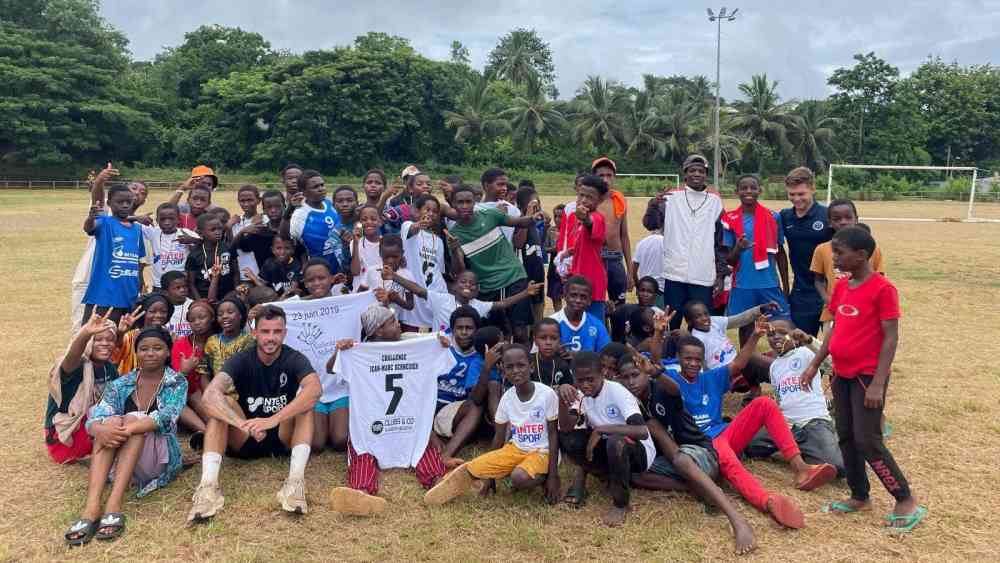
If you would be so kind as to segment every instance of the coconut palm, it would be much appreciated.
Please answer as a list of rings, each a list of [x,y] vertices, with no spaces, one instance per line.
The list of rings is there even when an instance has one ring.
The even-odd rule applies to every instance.
[[[691,98],[687,91],[683,89],[673,89],[668,96],[662,99],[658,107],[658,125],[663,137],[666,148],[666,154],[670,155],[675,162],[680,163],[692,151],[692,145],[704,133],[705,129],[701,104]]]
[[[457,106],[458,112],[444,111],[443,115],[446,127],[456,129],[455,140],[458,144],[501,134],[509,130],[509,123],[499,116],[498,102],[493,95],[490,75],[485,74],[471,80],[460,95]]]
[[[815,170],[824,170],[835,153],[835,149],[832,142],[835,135],[835,129],[840,126],[843,120],[837,117],[833,117],[828,114],[828,107],[825,102],[817,100],[812,100],[801,103],[795,110],[796,122],[789,132],[789,138],[792,143],[801,162]]]
[[[555,102],[547,99],[542,89],[539,79],[532,74],[527,81],[526,94],[513,98],[511,107],[499,113],[499,117],[509,121],[513,142],[520,148],[533,149],[536,138],[543,137],[552,137],[566,126],[565,116],[557,109]]]
[[[766,74],[753,76],[750,83],[743,83],[738,86],[746,99],[734,103],[733,107],[737,112],[734,122],[735,128],[745,134],[751,140],[750,151],[757,160],[759,173],[762,161],[761,147],[767,146],[772,148],[781,155],[791,155],[793,147],[788,138],[788,130],[794,126],[797,119],[793,113],[794,101],[780,102],[780,97],[777,93],[777,82],[768,82]]]
[[[625,131],[625,122],[624,115],[627,110],[628,98],[625,91],[613,84],[606,82],[598,76],[589,76],[580,90],[574,104],[575,110],[571,117],[574,124],[573,133],[575,139],[582,145],[592,145],[605,152],[610,148],[621,149],[624,143]]]

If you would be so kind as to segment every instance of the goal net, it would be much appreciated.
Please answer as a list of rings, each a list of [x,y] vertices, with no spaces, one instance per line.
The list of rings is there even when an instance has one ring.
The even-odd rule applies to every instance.
[[[876,216],[865,214],[864,220],[930,222],[937,221],[1000,222],[1000,184],[989,179],[980,180],[976,166],[923,166],[832,164],[828,168],[827,187],[827,204],[836,196],[878,202],[864,206]]]

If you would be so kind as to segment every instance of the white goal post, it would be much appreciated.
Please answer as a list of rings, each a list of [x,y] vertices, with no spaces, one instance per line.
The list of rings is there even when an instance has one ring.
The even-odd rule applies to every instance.
[[[640,174],[616,174],[616,177],[622,178],[626,177],[645,178],[674,178],[673,186],[675,187],[679,186],[680,180],[680,176],[677,174]]]
[[[966,222],[1000,222],[1000,220],[986,219],[977,219],[974,215],[974,205],[977,181],[978,168],[969,166],[919,166],[897,165],[871,165],[849,164],[830,164],[828,170],[827,195],[827,204],[831,203],[832,197],[833,177],[835,168],[850,169],[889,170],[941,171],[959,171],[972,172],[972,175]],[[933,222],[937,219],[905,218],[887,218],[871,217],[866,219],[924,222]]]

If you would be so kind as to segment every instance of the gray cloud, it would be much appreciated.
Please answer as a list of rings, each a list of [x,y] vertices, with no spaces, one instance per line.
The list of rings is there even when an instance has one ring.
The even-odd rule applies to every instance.
[[[715,79],[715,26],[707,21],[705,7],[719,8],[719,4],[656,0],[543,2],[526,0],[509,0],[501,4],[479,0],[416,3],[397,0],[356,1],[290,0],[259,1],[175,0],[164,2],[135,2],[131,0],[104,0],[102,12],[109,22],[127,35],[135,58],[151,59],[166,46],[180,45],[184,33],[206,23],[233,26],[261,33],[274,47],[295,52],[350,44],[356,36],[374,30],[407,37],[418,51],[431,58],[446,59],[451,41],[459,40],[470,49],[474,67],[481,68],[498,37],[515,27],[534,27],[552,47],[561,97],[570,97],[588,75],[594,74],[638,86],[644,73],[702,75]],[[906,74],[932,55],[966,64],[986,64],[1000,60],[1000,0],[881,1],[839,0],[831,2],[759,1],[741,2],[738,20],[722,24],[722,94],[729,98],[738,96],[738,84],[763,71],[780,84],[779,91],[785,99],[823,97],[829,92],[825,81],[834,68],[851,65],[854,53],[874,51]]]

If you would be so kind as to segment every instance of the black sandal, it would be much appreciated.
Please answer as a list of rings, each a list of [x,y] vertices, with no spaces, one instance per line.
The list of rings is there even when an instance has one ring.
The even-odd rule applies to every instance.
[[[97,527],[97,531],[95,538],[102,541],[109,541],[117,539],[125,532],[126,524],[126,518],[124,514],[120,512],[106,513],[100,520]],[[110,529],[110,532],[102,532],[106,529]]]
[[[83,546],[90,542],[94,537],[97,530],[97,524],[95,521],[81,518],[72,523],[64,535],[65,543],[71,547]]]

